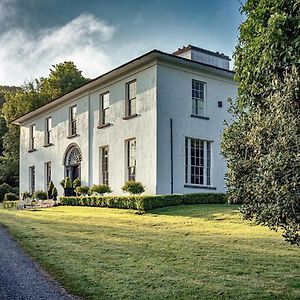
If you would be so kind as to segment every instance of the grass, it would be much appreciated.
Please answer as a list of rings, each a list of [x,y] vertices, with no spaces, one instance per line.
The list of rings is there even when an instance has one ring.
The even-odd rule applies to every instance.
[[[286,244],[280,234],[241,220],[236,206],[216,205],[192,205],[158,209],[149,214],[139,215],[132,211],[104,208],[78,207],[60,207],[35,211],[18,211],[0,210],[0,220],[21,243],[25,250],[66,287],[72,293],[88,299],[300,299],[300,249]]]

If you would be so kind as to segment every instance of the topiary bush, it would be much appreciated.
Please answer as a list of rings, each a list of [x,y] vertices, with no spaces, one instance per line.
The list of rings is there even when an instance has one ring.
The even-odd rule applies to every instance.
[[[62,179],[60,182],[61,187],[64,188],[65,188],[65,179]]]
[[[73,188],[72,183],[69,177],[66,177],[64,181],[64,188],[72,188],[72,186]]]
[[[32,198],[34,196],[32,194],[26,191],[21,194],[22,200],[24,200],[28,198]]]
[[[77,196],[82,195],[88,195],[89,189],[89,187],[87,186],[79,186],[77,187],[76,187],[75,191]]]
[[[4,201],[15,201],[19,200],[18,194],[17,196],[15,193],[8,192],[10,193],[6,193],[4,197]]]
[[[53,196],[52,195],[52,191],[54,187],[54,185],[52,181],[49,182],[47,193],[48,195],[49,200],[50,198],[51,200]]]
[[[77,178],[73,181],[73,185],[74,189],[75,189],[80,186],[81,186],[81,180],[78,178]]]
[[[102,195],[106,193],[110,193],[112,192],[109,186],[105,185],[98,184],[100,185],[94,185],[91,187],[90,188],[90,194],[96,193]]]
[[[35,190],[34,197],[38,200],[46,200],[47,198],[47,193],[41,190],[37,190],[36,192]]]
[[[0,202],[4,201],[4,198],[6,193],[10,193],[14,192],[14,188],[9,185],[10,184],[4,183],[0,185]]]
[[[52,194],[54,202],[55,201],[57,200],[58,192],[56,187],[53,187]]]
[[[141,182],[132,181],[128,181],[123,185],[122,190],[125,192],[127,192],[131,194],[140,194],[144,192],[145,191],[144,187]]]

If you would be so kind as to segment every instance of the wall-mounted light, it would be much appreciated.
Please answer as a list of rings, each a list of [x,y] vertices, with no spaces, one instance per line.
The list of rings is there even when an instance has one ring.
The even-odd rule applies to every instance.
[[[218,107],[222,107],[223,106],[222,101],[218,101]]]

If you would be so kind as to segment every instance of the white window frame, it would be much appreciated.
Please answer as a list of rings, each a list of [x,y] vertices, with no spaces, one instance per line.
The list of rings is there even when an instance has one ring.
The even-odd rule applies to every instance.
[[[50,181],[52,181],[52,165],[51,161],[47,161],[49,162],[45,162],[45,189],[47,192],[48,188]],[[48,166],[50,166],[50,174],[48,173],[49,169]],[[47,180],[50,179],[49,181]]]
[[[99,180],[100,184],[107,185],[108,187],[109,183],[109,146],[108,145],[100,147],[100,151],[99,155],[100,159],[100,175],[99,173],[100,178]],[[104,154],[105,148],[107,151],[107,158],[106,169],[105,171],[103,167],[104,165]]]
[[[106,92],[101,94],[100,97],[100,103],[99,120],[99,126],[109,124],[108,119],[109,115],[110,99],[110,92],[108,91]],[[108,97],[107,99],[105,98]]]
[[[136,181],[136,138],[132,138],[125,141],[126,143],[126,181]],[[132,149],[134,149],[134,154],[131,153]],[[134,163],[132,163],[132,158],[134,158]],[[131,171],[134,170],[134,172]],[[134,144],[134,148],[133,146]]]
[[[128,117],[133,116],[137,114],[137,80],[135,79],[131,81],[126,83],[126,106],[126,117]],[[134,90],[135,92],[134,96],[132,95],[131,94],[131,90],[132,92]],[[131,89],[132,84],[133,85],[135,85],[135,88],[133,89]]]
[[[51,135],[52,127],[52,118],[51,116],[45,119],[45,145],[51,145],[52,143]]]
[[[36,126],[37,125],[33,124],[30,126],[29,141],[29,151],[31,151],[35,150],[35,146],[36,132]]]
[[[193,79],[192,82],[192,115],[196,116],[205,117],[206,115],[206,102],[207,104],[206,96],[207,92],[206,91],[207,89],[206,82],[205,82],[198,80]],[[203,88],[203,92],[200,88],[199,90],[194,88],[196,84],[197,85],[204,87]],[[202,107],[201,109],[201,105],[202,103]],[[198,93],[199,95],[196,94]]]
[[[36,185],[36,183],[35,166],[30,166],[29,169],[29,191],[32,195],[35,191]]]
[[[77,105],[74,105],[69,108],[69,136],[73,136],[77,135]]]
[[[211,187],[213,183],[212,172],[212,155],[213,143],[212,141],[196,138],[186,137],[185,140],[185,184],[199,186],[206,186]],[[199,156],[195,155],[194,160],[194,165],[192,165],[192,155],[191,157],[192,148],[191,150],[192,139],[200,144],[200,148],[197,147],[196,149],[199,149]],[[195,168],[199,168],[199,183],[193,182],[192,177],[192,168],[197,169]],[[203,166],[201,163],[201,143],[203,143]],[[201,177],[200,173],[201,165],[203,170],[203,183],[201,183]],[[194,175],[194,181],[197,176],[197,174]],[[194,150],[195,154],[198,150]],[[198,165],[197,160],[199,163]]]

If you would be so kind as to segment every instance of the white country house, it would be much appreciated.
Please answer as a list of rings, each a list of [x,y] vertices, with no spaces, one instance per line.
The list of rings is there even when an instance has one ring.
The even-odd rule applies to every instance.
[[[60,188],[59,182],[65,177],[80,178],[83,185],[108,184],[115,194],[122,194],[121,188],[125,181],[134,180],[142,182],[147,194],[158,194],[208,192],[223,192],[226,165],[220,153],[220,137],[224,120],[229,117],[227,110],[227,98],[236,96],[237,86],[233,79],[234,72],[229,69],[229,57],[222,54],[213,52],[189,45],[170,54],[157,50],[151,51],[111,71],[15,120],[14,124],[20,125],[20,192],[46,189],[50,179]]]

